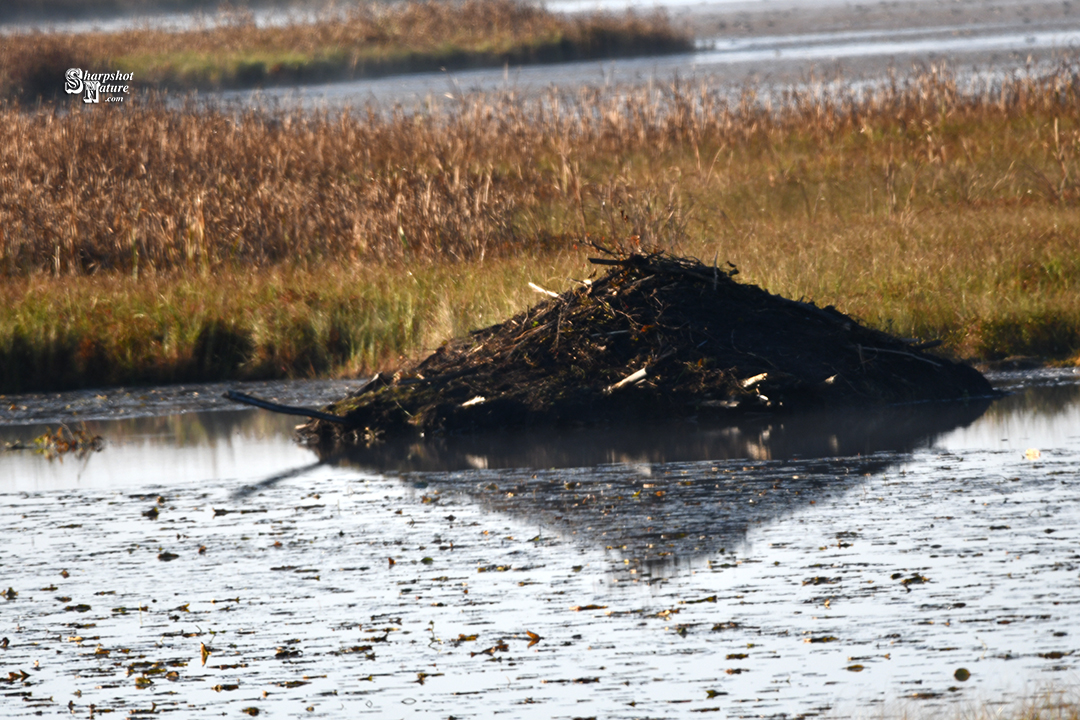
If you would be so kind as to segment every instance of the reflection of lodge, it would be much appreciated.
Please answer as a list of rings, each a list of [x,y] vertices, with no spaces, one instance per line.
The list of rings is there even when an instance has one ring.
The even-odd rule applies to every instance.
[[[563,434],[493,434],[409,443],[382,443],[322,459],[404,474],[436,491],[469,494],[488,508],[562,530],[619,551],[622,555],[645,560],[710,553],[739,545],[751,523],[767,521],[835,492],[847,491],[866,473],[877,472],[904,459],[904,453],[932,442],[936,436],[974,421],[988,408],[989,400],[967,403],[930,403],[758,419],[735,427],[707,428],[686,425],[618,431],[581,431]]]

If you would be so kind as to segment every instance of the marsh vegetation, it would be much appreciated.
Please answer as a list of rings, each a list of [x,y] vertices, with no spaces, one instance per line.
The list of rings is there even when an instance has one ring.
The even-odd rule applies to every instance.
[[[658,247],[738,266],[744,279],[781,295],[830,304],[870,325],[907,337],[943,340],[947,353],[982,360],[1023,354],[1070,363],[1080,353],[1080,217],[1075,210],[1080,197],[1080,78],[1073,67],[967,87],[939,68],[857,91],[812,83],[786,92],[748,86],[738,95],[692,83],[618,91],[592,90],[525,100],[511,94],[466,97],[418,112],[316,113],[227,109],[134,100],[125,107],[0,108],[0,353],[4,390],[114,383],[371,372],[438,345],[448,337],[501,320],[536,301],[528,281],[558,292],[589,273],[585,240],[629,247]]]

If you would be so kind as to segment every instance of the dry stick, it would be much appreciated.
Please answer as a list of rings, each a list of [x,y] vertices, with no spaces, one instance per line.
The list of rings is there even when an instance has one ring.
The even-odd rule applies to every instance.
[[[280,404],[269,401],[250,395],[230,390],[222,396],[232,401],[257,407],[277,413],[302,416],[340,424],[349,424],[348,420],[344,417],[305,408]]]
[[[399,386],[403,386],[423,384],[433,385],[446,383],[450,381],[476,372],[479,368],[473,366],[443,374],[430,377],[421,377],[402,379],[395,382]]]
[[[616,390],[631,384],[635,384],[643,380],[647,374],[647,368],[642,368],[627,376],[621,380],[611,385],[604,390],[604,394],[610,394]]]
[[[623,287],[622,291],[624,295],[643,285],[644,283],[657,277],[655,274],[652,274],[633,282]]]
[[[912,353],[907,352],[876,347],[865,347],[861,345],[857,345],[861,359],[863,349],[868,351],[888,353],[904,356],[930,364],[936,367],[941,367],[941,364],[925,357],[921,357]]]
[[[381,373],[376,373],[359,389],[350,394],[349,397],[357,397],[387,385],[393,381]]]
[[[528,285],[533,291],[552,297],[556,298],[560,296],[559,293],[552,291],[546,289],[530,281]]]
[[[553,346],[553,352],[557,352],[561,335],[561,324],[563,320],[563,313],[565,306],[560,304],[558,315],[556,322],[556,334]]]
[[[544,330],[548,329],[551,325],[551,321],[548,321],[543,324],[529,330],[528,330],[512,339],[511,342],[516,342],[515,346],[521,342]]]

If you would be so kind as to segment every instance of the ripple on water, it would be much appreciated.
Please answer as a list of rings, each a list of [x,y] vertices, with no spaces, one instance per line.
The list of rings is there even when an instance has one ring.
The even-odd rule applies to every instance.
[[[927,709],[1016,697],[1047,682],[1069,687],[1076,682],[1080,579],[1080,496],[1077,383],[1027,381],[974,422],[896,447],[827,458],[777,452],[770,457],[676,457],[648,447],[627,462],[568,468],[416,470],[416,464],[386,473],[295,458],[296,472],[212,474],[179,481],[165,470],[137,485],[62,486],[2,494],[0,565],[5,568],[0,635],[5,714],[14,717],[59,711],[180,712],[186,717],[235,716],[243,711],[340,716],[401,714],[484,715],[493,705],[513,717],[665,717],[715,709],[734,717],[867,714],[905,699]],[[778,424],[746,431],[753,444],[723,444],[723,456],[785,436]],[[90,462],[107,461],[122,445],[109,446]]]

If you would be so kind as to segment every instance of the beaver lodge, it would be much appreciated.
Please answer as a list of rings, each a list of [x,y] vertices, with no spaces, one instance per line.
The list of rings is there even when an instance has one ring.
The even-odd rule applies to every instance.
[[[838,406],[953,399],[992,395],[990,384],[974,369],[925,352],[926,347],[866,327],[835,309],[779,297],[753,285],[738,283],[730,272],[692,260],[655,252],[590,259],[607,272],[502,322],[448,342],[427,357],[388,376],[378,375],[355,393],[324,409],[336,418],[316,419],[301,428],[300,437],[316,445],[362,444],[381,437],[451,433],[530,426],[558,427],[679,420],[722,421],[743,414]]]

